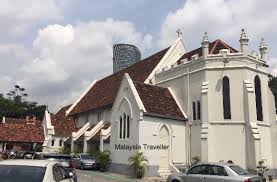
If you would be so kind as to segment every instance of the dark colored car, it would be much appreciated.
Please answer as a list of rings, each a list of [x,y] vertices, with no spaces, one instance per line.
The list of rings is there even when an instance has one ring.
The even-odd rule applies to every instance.
[[[17,153],[16,151],[14,158],[12,159],[33,159],[34,156],[36,152],[32,151],[18,151]]]

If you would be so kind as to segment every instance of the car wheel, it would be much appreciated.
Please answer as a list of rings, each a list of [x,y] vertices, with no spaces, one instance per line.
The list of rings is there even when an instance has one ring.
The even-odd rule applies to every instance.
[[[176,180],[171,181],[174,182],[179,182],[181,181],[174,179]]]
[[[83,170],[84,170],[84,166],[85,165],[81,164],[80,169]]]

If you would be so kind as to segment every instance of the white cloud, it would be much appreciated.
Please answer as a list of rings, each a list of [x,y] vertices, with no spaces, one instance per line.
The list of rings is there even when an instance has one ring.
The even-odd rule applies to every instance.
[[[37,24],[41,23],[41,21],[54,20],[60,20],[63,18],[62,9],[58,3],[58,0],[26,0],[22,1],[18,0],[0,0],[0,28],[1,26],[0,32],[1,34],[10,35],[8,34],[15,35],[21,35],[33,27]]]
[[[159,44],[161,47],[165,47],[176,38],[176,31],[178,28],[182,28],[184,38],[186,43],[196,45],[200,45],[201,37],[206,30],[212,38],[223,38],[226,40],[239,40],[239,32],[241,28],[246,28],[252,41],[260,40],[261,36],[268,35],[274,32],[277,33],[275,23],[277,20],[277,1],[273,0],[259,1],[261,0],[231,0],[233,1],[225,0],[187,0],[182,8],[168,14],[162,26],[160,34],[161,40]],[[198,40],[197,44],[194,42]]]
[[[0,9],[0,17],[6,17],[10,18],[11,16],[15,19],[20,20],[29,20],[54,19],[58,19],[62,17],[60,10],[55,0],[27,0],[23,1],[13,0],[1,0],[0,3],[1,4]]]
[[[12,78],[10,76],[6,75],[5,75],[1,77],[0,82],[1,87],[0,88],[0,94],[6,93],[6,91],[7,93],[6,88],[11,88],[12,84]]]
[[[97,78],[101,78],[112,72],[112,45],[115,43],[128,43],[136,45],[143,51],[152,47],[152,36],[149,34],[143,34],[137,31],[135,25],[126,21],[116,21],[112,19],[108,19],[104,21],[99,21],[81,22],[75,25],[57,25],[59,24],[50,25],[38,31],[37,37],[33,40],[33,50],[37,55],[19,68],[24,76],[19,82],[20,85],[32,91],[31,95],[42,103],[46,103],[57,108],[61,106],[60,103],[69,103],[73,102],[77,95],[88,86],[90,82]]]
[[[74,37],[74,31],[72,26],[71,25],[67,25],[65,26],[54,24],[56,25],[50,25],[47,27],[41,30],[39,30],[37,38],[34,40],[33,45],[35,47],[46,47],[49,45],[58,45],[63,46],[69,44],[73,41]]]

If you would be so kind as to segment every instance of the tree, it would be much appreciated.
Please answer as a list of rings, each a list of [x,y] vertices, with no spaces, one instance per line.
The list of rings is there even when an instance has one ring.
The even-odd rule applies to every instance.
[[[5,98],[4,94],[0,94],[0,117],[2,118],[3,116],[7,117],[16,118],[23,118],[28,115],[30,116],[35,115],[38,119],[42,120],[43,118],[46,107],[45,105],[38,105],[37,102],[33,102],[27,101],[28,94],[25,92],[26,90],[25,88],[18,86],[20,85],[15,85],[13,90],[12,90],[6,94]]]
[[[139,152],[136,152],[134,156],[132,156],[128,159],[130,166],[130,168],[134,169],[137,178],[142,178],[144,176],[146,167],[147,167],[148,162],[147,158],[142,154],[144,153],[137,151]]]
[[[277,77],[275,76],[269,75],[269,81],[268,85],[270,88],[275,98],[275,108],[277,108]]]

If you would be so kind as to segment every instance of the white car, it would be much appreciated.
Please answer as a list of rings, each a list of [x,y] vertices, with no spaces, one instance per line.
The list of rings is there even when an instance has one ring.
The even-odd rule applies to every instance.
[[[62,165],[58,162],[42,160],[8,160],[4,161],[0,161],[0,176],[1,182],[73,182],[72,178],[73,174],[66,171]]]

